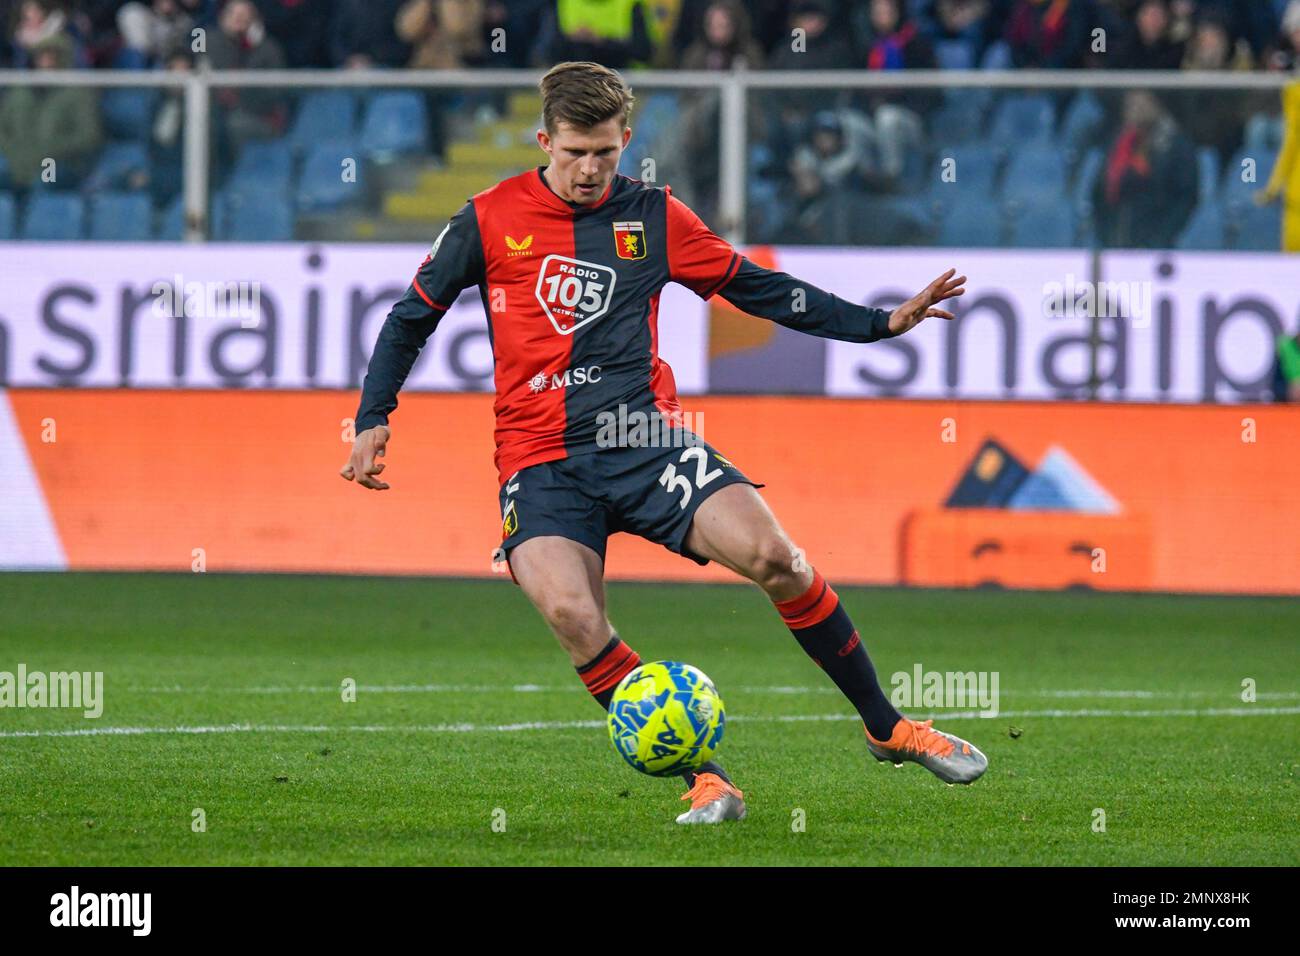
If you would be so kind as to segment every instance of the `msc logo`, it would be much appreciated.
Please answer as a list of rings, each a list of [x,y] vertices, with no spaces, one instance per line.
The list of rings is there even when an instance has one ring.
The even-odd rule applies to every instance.
[[[565,389],[571,385],[580,385],[599,382],[601,378],[601,366],[592,366],[565,370],[550,377],[549,382],[545,372],[539,372],[529,380],[530,390],[535,394],[547,390]]]
[[[506,257],[510,257],[533,254],[531,248],[534,238],[533,234],[527,235],[522,241],[517,241],[508,234],[504,237],[509,250]]]
[[[646,253],[643,222],[639,221],[613,222],[616,253],[620,259],[631,260],[637,260],[646,258]]]
[[[605,315],[609,310],[617,274],[611,267],[553,254],[542,259],[534,295],[558,334],[567,335]]]

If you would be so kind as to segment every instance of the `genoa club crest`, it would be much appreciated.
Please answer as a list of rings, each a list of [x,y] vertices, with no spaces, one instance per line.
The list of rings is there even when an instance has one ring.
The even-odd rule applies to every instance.
[[[631,260],[645,259],[646,255],[644,228],[643,222],[639,221],[613,222],[616,253],[620,259]]]

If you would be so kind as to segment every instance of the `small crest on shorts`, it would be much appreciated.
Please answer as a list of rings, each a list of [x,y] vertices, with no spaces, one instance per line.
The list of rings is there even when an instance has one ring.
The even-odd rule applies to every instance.
[[[514,501],[510,501],[507,505],[503,518],[503,540],[514,534],[518,529],[519,523]]]
[[[613,222],[616,253],[620,259],[631,260],[637,260],[646,258],[644,226],[642,221]]]

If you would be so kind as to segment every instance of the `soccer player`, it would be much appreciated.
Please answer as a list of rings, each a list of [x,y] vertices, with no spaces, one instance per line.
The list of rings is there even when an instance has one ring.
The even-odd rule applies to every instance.
[[[863,344],[905,333],[928,317],[953,318],[936,304],[963,294],[965,278],[950,270],[892,312],[857,305],[780,272],[760,268],[710,231],[672,192],[616,173],[630,136],[631,92],[619,74],[593,62],[565,62],[542,77],[543,127],[536,136],[550,163],[507,179],[471,198],[444,228],[381,329],[364,381],[351,457],[340,474],[372,490],[389,488],[380,477],[398,391],[441,317],[464,289],[477,285],[485,309],[495,361],[495,438],[503,537],[500,551],[513,576],[564,647],[584,684],[605,709],[618,682],[642,660],[606,616],[603,574],[607,537],[619,530],[640,535],[700,564],[716,562],[754,582],[766,593],[793,636],[853,704],[864,722],[867,748],[878,760],[918,762],[948,783],[971,783],[984,772],[988,760],[968,742],[898,713],[882,691],[858,631],[830,585],[800,557],[749,477],[684,425],[671,368],[657,356],[657,315],[661,289],[674,280],[706,299],[718,294],[739,309],[811,335]],[[720,765],[710,762],[684,775],[691,808],[676,818],[679,823],[713,823],[745,816],[743,796]],[[661,426],[621,431],[611,424],[636,420]]]

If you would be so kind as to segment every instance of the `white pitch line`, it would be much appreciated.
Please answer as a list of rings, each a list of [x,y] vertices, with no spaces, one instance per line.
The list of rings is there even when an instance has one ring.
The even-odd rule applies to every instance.
[[[605,726],[604,720],[582,720],[578,721],[543,721],[502,724],[366,725],[274,725],[243,723],[197,726],[155,727],[96,727],[60,730],[1,731],[0,738],[31,738],[158,735],[190,735],[236,733],[462,733],[491,732],[506,733],[535,730],[595,729]],[[1040,710],[1002,711],[993,718],[985,718],[980,711],[960,711],[920,715],[918,719],[933,719],[941,721],[976,719],[1079,718],[1242,717],[1300,715],[1300,707],[1235,707],[1229,708],[1147,710]],[[746,723],[778,723],[860,721],[858,715],[842,714],[815,715],[733,716],[728,721]]]
[[[1162,691],[1123,689],[1045,689],[1029,691],[1002,691],[1000,696],[1017,698],[1180,699],[1209,699],[1226,696],[1237,697],[1239,691]],[[550,686],[531,684],[505,685],[432,684],[358,685],[356,689],[359,693],[548,693],[574,694],[586,692],[577,682],[560,686]],[[254,695],[300,693],[338,694],[340,685],[314,686],[306,685],[222,687],[168,685],[124,688],[130,693],[171,694],[192,694],[215,693]],[[840,694],[835,686],[808,686],[786,685],[754,686],[741,685],[730,688],[739,693],[766,693],[788,695],[819,694]],[[1287,700],[1300,699],[1300,692],[1265,692],[1256,693],[1257,700]]]

